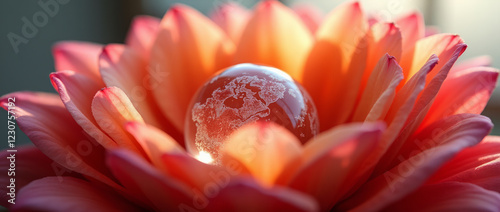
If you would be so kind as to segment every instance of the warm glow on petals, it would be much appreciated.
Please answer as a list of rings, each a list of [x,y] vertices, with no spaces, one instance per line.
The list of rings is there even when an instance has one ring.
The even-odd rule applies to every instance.
[[[187,154],[181,153],[167,153],[162,155],[161,159],[163,162],[166,169],[165,174],[170,177],[172,177],[183,182],[197,191],[194,192],[205,192],[209,193],[214,191],[204,191],[207,190],[213,189],[213,186],[224,187],[230,182],[233,177],[240,175],[242,168],[237,164],[226,164],[223,166],[218,166],[204,163]]]
[[[147,59],[151,58],[150,57],[150,52],[155,39],[159,29],[160,19],[154,17],[148,16],[138,16],[133,19],[127,36],[125,41],[126,45],[138,52],[140,57]]]
[[[365,70],[363,76],[361,87],[361,91],[363,91],[370,76],[373,70],[376,66],[381,57],[387,54],[394,57],[396,61],[400,61],[402,53],[402,36],[400,31],[398,27],[392,23],[378,23],[371,26],[370,31],[370,39],[368,40],[369,44],[369,50]]]
[[[253,63],[275,67],[284,71],[289,74],[295,79],[301,81],[302,68],[306,57],[312,44],[312,37],[309,31],[293,11],[275,0],[261,2],[257,5],[253,15],[248,22],[247,26],[243,32],[242,36],[236,50],[234,58],[236,63]]]
[[[234,48],[232,41],[228,39],[224,32],[210,20],[197,11],[186,6],[176,5],[169,10],[161,21],[159,32],[157,39],[153,46],[149,71],[151,76],[150,85],[155,97],[156,101],[164,115],[168,118],[179,131],[183,131],[184,125],[184,118],[191,98],[199,87],[217,71],[231,64],[231,58]]]
[[[87,42],[71,41],[58,42],[58,43],[54,45],[52,51],[53,51],[54,63],[56,71],[64,71],[68,70],[72,71],[77,72],[86,76],[93,80],[97,83],[102,83],[101,77],[97,61],[103,47],[102,45]]]
[[[140,154],[140,146],[130,134],[124,128],[125,123],[132,121],[136,121],[142,123],[144,122],[142,118],[125,94],[119,88],[113,87],[107,87],[97,92],[92,102],[92,112],[96,121],[103,131],[105,132],[117,143],[118,147],[125,148],[136,152]]]
[[[457,35],[449,34],[439,34],[428,37],[424,38],[418,41],[415,45],[414,53],[412,57],[406,56],[408,55],[403,55],[403,58],[401,62],[401,66],[403,69],[406,79],[408,79],[416,73],[425,63],[430,55],[434,54],[438,56],[441,61],[443,61],[436,66],[436,70],[441,70],[446,63],[453,57],[456,49],[465,42]],[[430,73],[428,79],[427,84],[437,73],[436,71]]]
[[[346,3],[338,7],[327,16],[317,32],[316,36],[316,40],[306,61],[302,78],[302,82],[304,86],[308,91],[313,99],[317,107],[320,120],[321,131],[326,130],[334,126],[345,122],[353,110],[357,98],[360,85],[365,68],[368,51],[368,37],[366,34],[368,26],[360,7],[359,3]]]
[[[152,126],[150,126],[140,122],[130,122],[125,124],[125,128],[137,141],[153,163],[157,168],[162,168],[161,155],[165,153],[181,153],[185,151],[174,139],[164,132]]]
[[[425,36],[425,25],[423,17],[419,12],[413,12],[396,20],[396,24],[400,29],[402,34],[403,42],[402,47],[406,54],[412,52],[413,49],[416,42]]]
[[[251,15],[251,13],[247,10],[235,2],[228,1],[230,2],[224,3],[214,10],[211,15],[211,19],[220,27],[235,44],[239,43],[240,38]]]
[[[372,122],[384,118],[390,107],[394,98],[396,92],[396,88],[403,79],[403,75],[401,67],[397,63],[395,58],[386,54],[381,58],[371,74],[364,91],[359,102],[356,110],[352,119],[353,122],[362,121]]]
[[[366,171],[370,170],[376,162],[376,158],[380,157],[376,151],[383,128],[382,124],[350,124],[352,125],[339,126],[321,134],[307,143],[304,148],[302,156],[296,161],[290,164],[280,178],[280,183],[301,191],[312,195],[318,200],[323,211],[330,210],[333,205],[338,201],[354,187],[362,177],[366,177]]]
[[[273,185],[276,179],[290,162],[299,157],[301,153],[301,143],[297,138],[286,129],[273,123],[258,122],[241,128],[230,136],[224,145],[224,147],[221,151],[222,157],[229,156],[245,166],[256,179],[269,186]]]

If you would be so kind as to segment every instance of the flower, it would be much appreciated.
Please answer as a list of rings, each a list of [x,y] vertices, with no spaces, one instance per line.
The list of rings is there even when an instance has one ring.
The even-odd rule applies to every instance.
[[[2,203],[13,210],[80,211],[135,211],[140,210],[179,211],[242,211],[415,210],[499,210],[500,193],[500,138],[486,137],[493,125],[488,118],[480,115],[495,86],[498,70],[487,67],[489,62],[482,58],[457,66],[452,66],[467,47],[458,35],[438,34],[426,36],[422,18],[417,12],[391,23],[387,23],[365,17],[358,3],[346,3],[335,9],[319,25],[313,15],[298,10],[300,16],[278,2],[273,0],[260,2],[252,13],[232,4],[224,5],[213,13],[213,22],[191,8],[180,5],[172,7],[161,20],[146,16],[136,17],[124,45],[118,44],[101,45],[79,42],[60,42],[54,48],[56,72],[49,77],[59,96],[47,93],[19,92],[4,95],[0,101],[7,110],[9,98],[15,98],[17,123],[36,146],[19,148],[16,155],[15,197],[8,196],[11,187],[2,186]],[[255,63],[278,68],[288,73],[305,87],[317,106],[321,130],[318,135],[302,145],[292,133],[275,123],[258,122],[242,127],[230,135],[221,151],[223,165],[212,165],[210,154],[191,155],[184,150],[183,132],[184,120],[190,100],[198,88],[217,71],[241,63]],[[0,165],[5,171],[9,166],[9,160],[1,160]],[[2,185],[9,185],[9,177],[1,174]],[[10,152],[4,150],[1,157],[9,157]],[[6,202],[14,197],[16,205]]]

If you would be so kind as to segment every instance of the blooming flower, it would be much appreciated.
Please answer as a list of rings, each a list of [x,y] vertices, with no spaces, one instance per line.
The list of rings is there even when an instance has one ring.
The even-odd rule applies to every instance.
[[[15,98],[17,123],[37,147],[22,147],[17,151],[16,205],[7,204],[8,187],[2,186],[2,203],[13,210],[81,211],[134,211],[138,210],[179,211],[244,211],[415,210],[455,210],[500,211],[500,175],[500,141],[498,137],[486,137],[493,125],[488,118],[480,115],[495,86],[498,70],[487,67],[489,62],[483,58],[453,66],[466,47],[459,35],[437,34],[426,36],[422,18],[417,12],[390,23],[366,18],[358,3],[346,3],[335,9],[319,24],[317,16],[302,10],[295,12],[276,1],[262,1],[250,12],[233,4],[224,5],[213,13],[213,22],[191,8],[180,5],[172,7],[161,20],[146,16],[136,17],[124,44],[101,45],[79,42],[60,42],[54,48],[56,72],[49,77],[59,96],[47,93],[19,92],[5,95],[0,101],[5,109],[9,98]],[[282,69],[305,87],[316,105],[320,124],[320,133],[303,144],[287,129],[271,122],[258,122],[243,126],[230,135],[220,150],[221,160],[219,165],[211,164],[213,158],[209,153],[189,154],[184,147],[184,125],[190,102],[197,89],[217,71],[241,63],[255,63]],[[0,179],[4,186],[10,179],[3,175]],[[3,159],[0,164],[3,169],[10,165]],[[2,158],[10,154],[4,150]]]

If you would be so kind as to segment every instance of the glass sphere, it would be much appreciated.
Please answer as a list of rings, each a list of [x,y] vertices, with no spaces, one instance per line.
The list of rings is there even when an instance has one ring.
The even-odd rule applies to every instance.
[[[224,70],[205,83],[197,92],[193,98],[187,112],[185,122],[185,138],[187,149],[190,153],[196,156],[203,155],[212,157],[216,164],[219,159],[219,151],[230,134],[243,125],[259,121],[269,121],[280,125],[291,131],[303,144],[319,132],[319,122],[315,106],[311,98],[302,86],[296,82],[287,73],[275,68],[250,64],[239,64]]]

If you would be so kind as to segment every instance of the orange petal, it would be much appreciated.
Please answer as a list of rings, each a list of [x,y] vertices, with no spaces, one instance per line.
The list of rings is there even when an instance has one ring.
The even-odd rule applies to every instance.
[[[313,99],[317,107],[320,121],[321,130],[325,130],[346,121],[353,110],[357,97],[363,73],[365,68],[367,53],[367,38],[366,33],[368,25],[360,8],[359,3],[347,3],[336,8],[325,20],[319,29],[316,35],[316,41],[306,61],[302,83]]]
[[[162,156],[162,160],[166,169],[166,174],[176,179],[185,183],[189,186],[192,187],[195,192],[205,192],[204,189],[211,189],[209,187],[225,187],[236,176],[241,174],[242,167],[236,166],[219,166],[207,164],[201,162],[189,155],[182,153],[167,153]],[[207,185],[212,184],[214,185],[207,186]]]
[[[402,36],[400,30],[392,23],[378,23],[371,26],[370,30],[371,36],[369,40],[369,50],[366,67],[364,72],[360,90],[363,91],[373,70],[376,66],[379,60],[386,54],[395,57],[395,61],[400,61],[402,52]]]
[[[221,151],[222,159],[226,155],[238,161],[246,167],[254,177],[267,186],[273,185],[276,179],[282,172],[286,165],[301,155],[301,143],[294,135],[284,128],[272,123],[260,122],[245,126],[239,129],[228,138]]]
[[[312,36],[306,27],[293,11],[282,4],[278,1],[270,0],[272,1],[262,1],[257,5],[253,15],[248,22],[247,26],[243,32],[235,53],[235,63],[255,63],[274,67],[282,70],[288,73],[295,79],[300,81],[303,65],[312,43]]]
[[[486,105],[496,85],[499,70],[487,67],[477,67],[461,71],[456,74],[449,75],[442,85],[428,113],[419,128],[421,128],[437,120],[454,114],[467,113],[480,114]],[[461,88],[460,92],[456,92],[457,88]]]
[[[102,162],[104,159],[105,149],[93,140],[89,140],[88,136],[73,119],[57,96],[53,94],[43,93],[17,92],[9,94],[0,98],[0,104],[4,109],[8,108],[9,98],[15,98],[15,116],[19,127],[38,148],[42,152],[48,157],[57,163],[51,164],[51,168],[57,175],[61,175],[73,172],[80,173],[90,178],[94,178],[119,190],[119,186],[111,178],[109,172]]]
[[[125,43],[133,49],[141,56],[146,59],[149,59],[152,46],[157,35],[160,23],[160,21],[158,18],[142,15],[144,16],[138,16],[134,18],[131,24],[130,29],[128,33],[126,38]]]
[[[12,211],[73,211],[77,210],[86,211],[136,211],[140,209],[116,193],[92,183],[84,180],[71,177],[48,177],[34,181],[19,191],[17,195],[16,204],[12,206]]]
[[[161,155],[165,153],[176,153],[185,152],[180,145],[171,137],[164,132],[152,126],[150,126],[140,122],[130,122],[125,125],[125,129],[131,134],[132,134],[137,141],[145,152],[156,167],[162,168]]]
[[[297,4],[292,7],[293,10],[313,35],[315,34],[322,21],[323,17],[323,15],[322,11],[318,8],[312,5],[308,4]]]
[[[207,208],[203,208],[207,211],[287,211],[299,211],[308,212],[319,211],[319,207],[315,199],[308,195],[287,188],[277,187],[269,188],[263,187],[251,180],[243,179],[231,183],[220,189],[215,197],[211,199]]]
[[[458,35],[444,34],[438,34],[428,37],[424,38],[418,41],[415,45],[413,56],[404,55],[401,63],[406,79],[414,75],[425,63],[428,57],[433,54],[437,55],[441,61],[446,61],[450,60],[453,56],[455,50],[458,46],[463,45],[463,41]],[[438,73],[436,72],[430,72],[427,83]],[[446,63],[441,63],[436,66],[436,70],[441,70]]]
[[[214,23],[216,23],[227,35],[234,43],[239,43],[241,36],[250,17],[250,12],[235,2],[226,2],[221,5],[217,8],[213,12],[210,16]]]
[[[500,211],[500,195],[499,193],[486,190],[472,184],[455,182],[448,182],[431,185],[427,185],[420,188],[415,192],[407,196],[403,199],[388,207],[384,208],[384,211],[406,211],[410,212],[431,211]]]
[[[500,171],[500,137],[496,136],[486,136],[480,144],[466,149],[462,151],[446,164],[440,168],[440,170],[426,183],[431,184],[442,182],[453,181],[471,183],[482,187],[489,190],[495,191],[500,193],[500,177],[498,174]]]
[[[179,131],[183,131],[185,114],[192,97],[200,86],[215,72],[231,64],[231,58],[234,46],[222,30],[207,18],[198,12],[186,6],[177,5],[173,7],[167,12],[162,21],[157,39],[153,47],[149,71],[151,76],[150,83],[151,88],[163,114],[167,116],[174,125]]]
[[[374,151],[377,147],[383,127],[379,124],[352,124],[336,127],[321,134],[307,143],[304,148],[301,160],[290,165],[280,178],[280,182],[292,188],[309,194],[313,196],[319,201],[322,211],[330,210],[330,208],[354,187],[362,177],[367,177],[366,172],[372,168],[376,161],[372,160],[379,156],[373,155]]]
[[[112,150],[108,156],[107,163],[114,174],[128,191],[138,199],[153,205],[154,209],[158,211],[177,211],[180,204],[190,204],[193,198],[189,188],[182,181],[178,181],[164,175],[141,158],[131,152],[124,150]]]
[[[74,119],[83,129],[87,133],[103,146],[106,148],[111,148],[116,147],[116,143],[99,128],[92,114],[91,107],[92,99],[96,92],[104,86],[103,84],[97,83],[84,75],[73,71],[62,71],[60,72],[52,73],[50,76],[53,87],[56,89],[60,96],[62,101]]]
[[[136,121],[144,123],[143,119],[133,106],[127,96],[119,88],[113,87],[107,87],[97,92],[92,102],[92,112],[97,123],[101,128],[105,132],[117,143],[118,147],[124,148],[140,153],[142,148],[140,146],[130,134],[125,130],[124,125],[129,121]]]
[[[446,125],[438,126],[420,135],[420,138],[424,138],[430,142],[432,147],[414,155],[410,155],[407,159],[404,154],[399,156],[400,164],[389,170],[385,170],[381,175],[366,183],[352,196],[335,209],[342,211],[353,209],[359,211],[373,210],[377,211],[412,192],[417,189],[436,171],[446,162],[463,149],[474,145],[478,143],[488,134],[492,127],[491,121],[486,117],[476,115],[469,124],[457,124],[450,122]],[[432,134],[435,129],[442,129],[443,136],[435,138]],[[433,139],[439,139],[435,142]]]
[[[425,25],[423,17],[419,12],[413,12],[396,20],[396,24],[401,31],[402,36],[403,40],[402,49],[405,51],[412,51],[416,42],[425,36]],[[427,57],[430,55],[426,55]]]
[[[360,121],[364,121],[371,122],[385,117],[391,105],[395,95],[396,88],[403,78],[402,68],[397,63],[395,58],[387,54],[381,58],[371,74],[367,86],[362,95],[359,103],[352,120],[353,122]]]
[[[101,53],[103,46],[99,44],[96,44],[87,42],[67,41],[63,41],[55,44],[52,49],[54,58],[54,63],[56,71],[64,71],[68,70],[76,72],[84,75],[95,81],[97,83],[102,83],[101,77],[99,72],[98,61],[99,54]]]
[[[147,67],[147,63],[141,57],[136,50],[119,44],[110,44],[105,47],[100,56],[100,70],[103,79],[107,86],[115,86],[119,88],[127,95],[134,106],[143,118],[145,122],[163,130],[180,141],[182,141],[183,137],[164,116],[160,115],[161,113],[154,98],[152,89],[149,85],[149,81],[151,77],[148,72]]]

